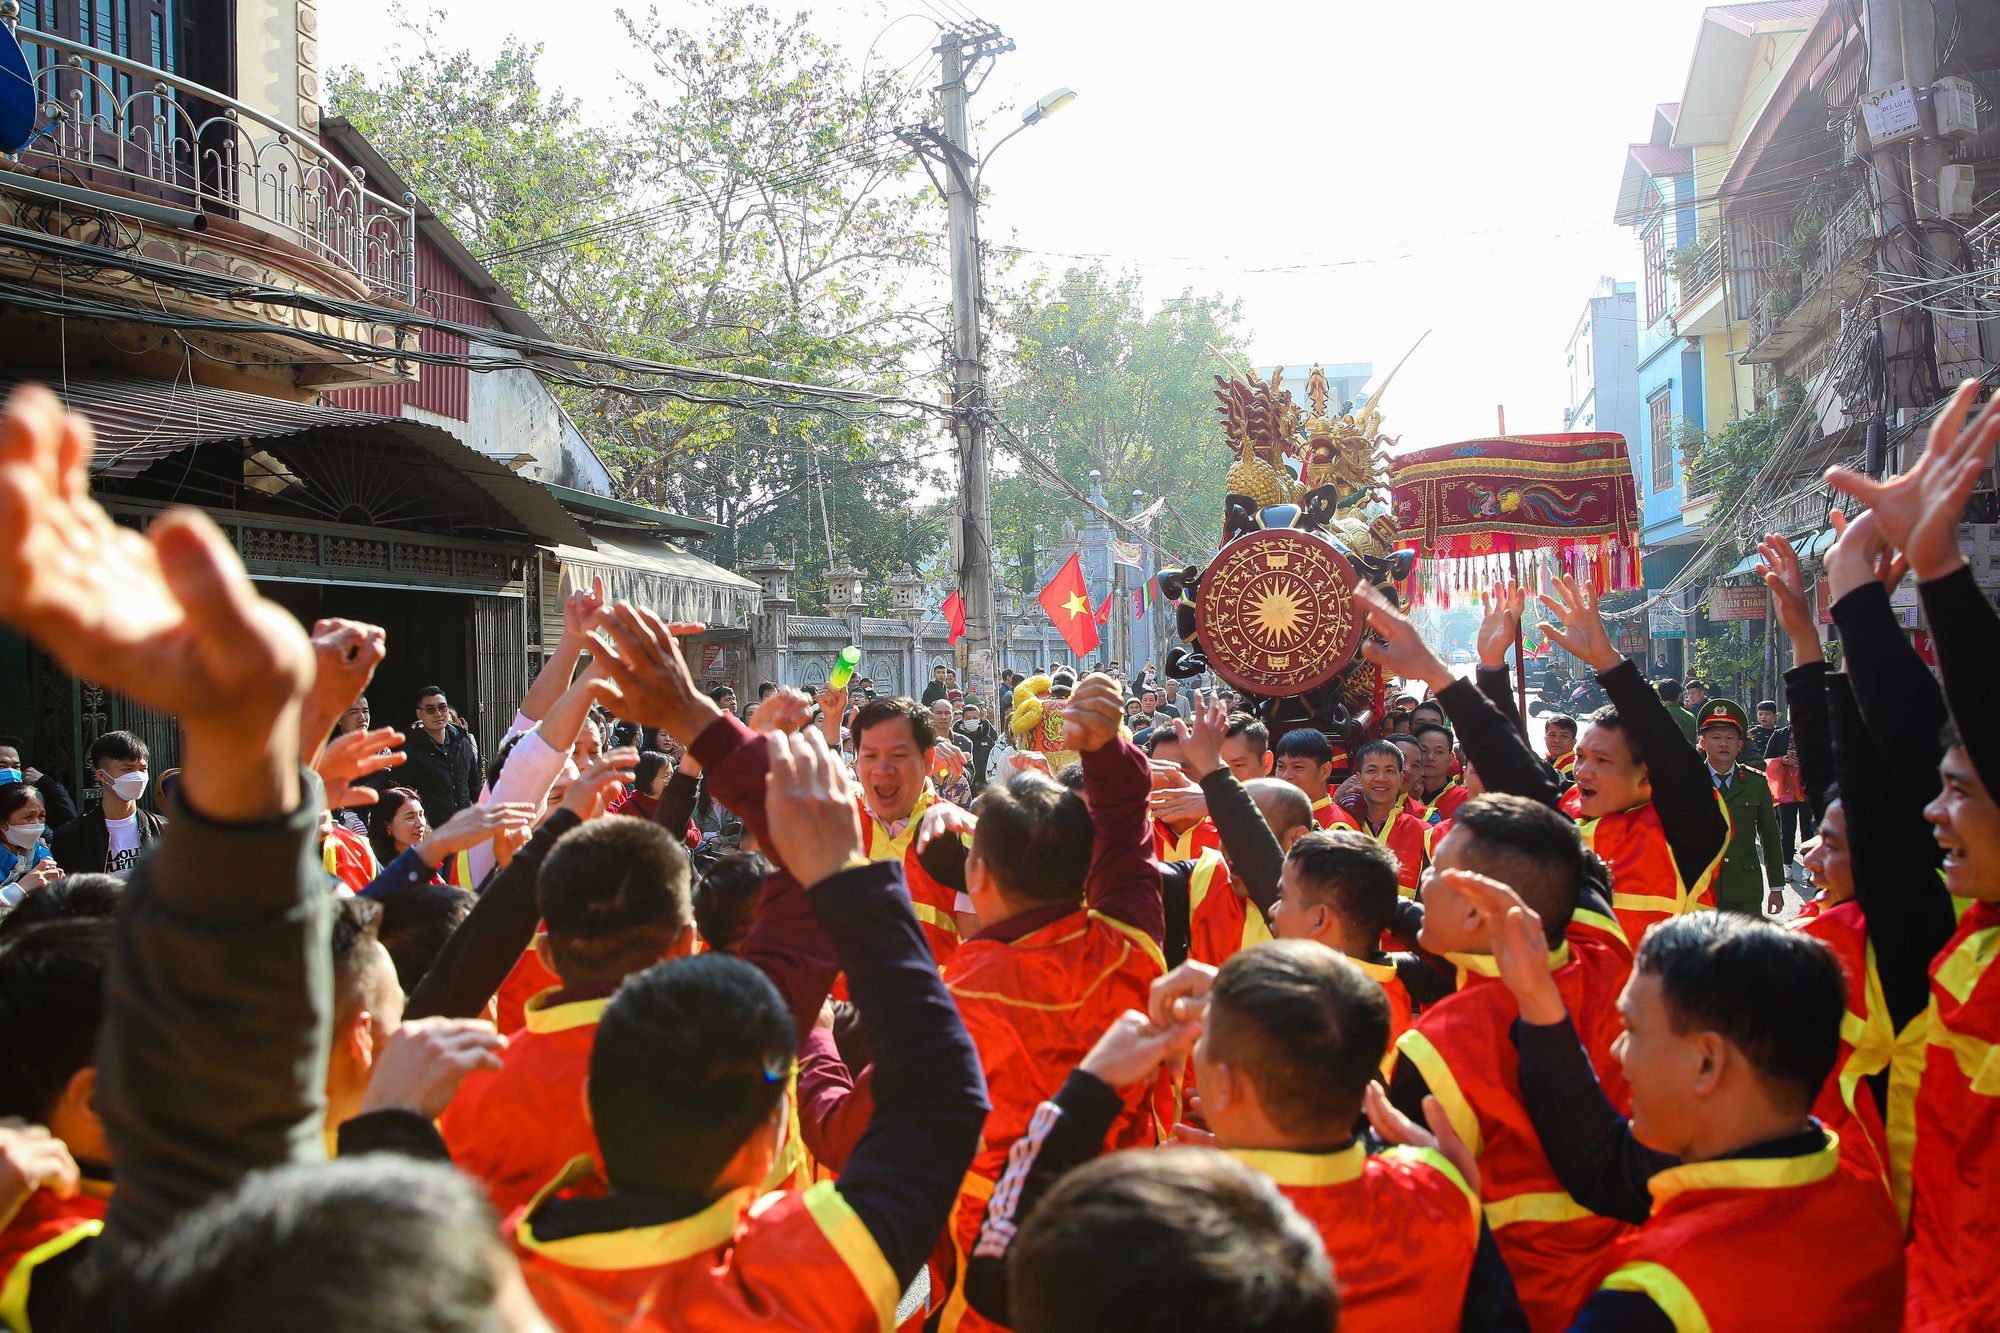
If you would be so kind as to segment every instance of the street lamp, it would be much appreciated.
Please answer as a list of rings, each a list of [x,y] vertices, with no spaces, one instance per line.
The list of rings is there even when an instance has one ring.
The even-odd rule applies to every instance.
[[[989,162],[1000,146],[1026,129],[1041,122],[1076,100],[1078,93],[1067,87],[1059,87],[1040,98],[1023,112],[1020,125],[1005,135],[992,146],[981,160],[975,176],[975,192],[978,178],[982,175],[985,164]]]

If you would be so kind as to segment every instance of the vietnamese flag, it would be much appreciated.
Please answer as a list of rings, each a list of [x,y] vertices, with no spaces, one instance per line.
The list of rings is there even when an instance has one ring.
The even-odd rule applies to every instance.
[[[1073,655],[1081,657],[1095,650],[1100,642],[1095,615],[1081,569],[1079,555],[1073,553],[1038,596],[1039,602]]]
[[[1094,618],[1099,625],[1108,625],[1110,619],[1114,597],[1108,590],[1104,603],[1097,610]]]
[[[1135,620],[1143,620],[1145,612],[1146,600],[1145,590],[1135,588],[1132,593],[1133,603],[1133,614]]]
[[[941,609],[950,631],[949,642],[954,646],[965,633],[967,621],[965,604],[959,591],[955,588],[945,600]]]

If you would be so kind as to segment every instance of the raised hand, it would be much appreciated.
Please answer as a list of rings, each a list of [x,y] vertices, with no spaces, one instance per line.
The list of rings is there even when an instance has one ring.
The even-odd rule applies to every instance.
[[[1772,532],[1759,545],[1759,572],[1772,595],[1777,617],[1792,646],[1795,666],[1824,661],[1824,651],[1803,584],[1803,577],[1795,550],[1783,535]]]
[[[500,804],[477,804],[461,809],[423,839],[414,848],[427,865],[436,866],[448,858],[501,834],[531,831],[535,821],[535,807],[527,803],[504,803]]]
[[[573,781],[564,796],[562,807],[586,821],[599,817],[622,786],[635,780],[634,769],[638,760],[638,752],[630,747],[620,747],[605,752]]]
[[[1443,662],[1422,638],[1414,623],[1366,581],[1359,581],[1354,590],[1354,597],[1366,614],[1370,628],[1376,637],[1364,639],[1362,649],[1363,657],[1389,674],[1408,680],[1422,680],[1435,693],[1449,685],[1455,679]]]
[[[945,801],[935,801],[927,808],[920,819],[913,843],[915,850],[921,853],[937,838],[951,836],[970,838],[976,826],[976,816],[963,808]]]
[[[1188,784],[1183,776],[1181,784],[1158,788],[1149,794],[1148,807],[1153,819],[1172,825],[1190,823],[1208,816],[1207,797],[1200,787]]]
[[[1010,762],[1016,771],[1025,772],[1036,772],[1047,777],[1053,777],[1051,767],[1045,755],[1036,751],[1017,751],[1010,758]]]
[[[1146,1015],[1129,1009],[1118,1015],[1079,1064],[1079,1069],[1121,1092],[1152,1078],[1164,1062],[1183,1060],[1201,1032],[1199,1018],[1157,1028]]]
[[[1498,669],[1505,666],[1508,652],[1512,649],[1518,637],[1526,602],[1526,590],[1517,583],[1506,583],[1494,589],[1488,599],[1476,639],[1479,664],[1486,669]]]
[[[297,807],[300,709],[314,670],[308,636],[288,612],[257,594],[227,538],[207,517],[193,510],[173,509],[153,520],[145,536],[117,525],[89,495],[90,426],[41,385],[18,387],[0,414],[0,618],[43,646],[72,674],[93,680],[181,721],[184,735],[182,795],[194,809],[217,821],[251,823]]]
[[[812,698],[801,691],[788,688],[779,688],[768,695],[753,708],[746,723],[751,730],[765,734],[797,731],[810,720],[813,706]]]
[[[1544,632],[1561,646],[1600,674],[1615,668],[1624,657],[1615,646],[1599,610],[1594,593],[1567,575],[1556,578],[1554,594],[1538,593],[1538,600],[1558,621],[1544,623]]]
[[[0,1123],[0,1227],[6,1227],[24,1203],[38,1190],[48,1190],[56,1199],[74,1199],[80,1186],[80,1172],[66,1145],[38,1124]]]
[[[1846,468],[1832,468],[1825,478],[1833,488],[1863,503],[1875,515],[1887,543],[1903,552],[1920,581],[1931,581],[1961,568],[1965,562],[1957,544],[1957,529],[1973,489],[2000,441],[2000,399],[1990,399],[1970,427],[1963,426],[1981,392],[1980,380],[1969,379],[1963,383],[1934,423],[1926,450],[1917,463],[1901,475],[1878,482]]]
[[[770,767],[766,790],[766,813],[773,853],[795,878],[809,888],[846,867],[866,862],[857,787],[850,774],[815,731],[792,735],[778,734],[769,739]]]
[[[508,1040],[485,1020],[429,1017],[403,1022],[386,1041],[371,1070],[370,1081],[359,1106],[362,1113],[393,1109],[412,1111],[430,1120],[440,1116],[465,1078],[474,1071],[498,1069]]]
[[[594,575],[590,589],[574,589],[565,600],[563,610],[564,637],[573,639],[580,645],[591,628],[593,619],[606,603],[602,575]]]
[[[365,731],[348,732],[328,743],[313,766],[319,774],[326,789],[326,804],[331,809],[360,807],[378,803],[379,794],[374,788],[358,784],[358,779],[401,765],[407,760],[407,752],[389,747],[400,746],[406,737],[393,726]]]
[[[941,738],[934,745],[933,761],[935,766],[953,780],[962,776],[970,761],[970,756],[966,751],[946,740]]]
[[[1180,743],[1188,775],[1198,780],[1226,766],[1219,752],[1228,728],[1228,711],[1217,695],[1211,694],[1205,699],[1200,691],[1192,692],[1188,720],[1171,719],[1174,732]]]
[[[1150,984],[1148,1017],[1155,1028],[1164,1029],[1186,1022],[1197,1021],[1204,1015],[1208,996],[1218,969],[1214,966],[1189,959]]]
[[[663,623],[652,611],[621,602],[598,610],[591,636],[606,677],[615,688],[621,717],[647,725],[663,728],[684,745],[692,745],[702,731],[722,715],[718,706],[694,685],[676,637],[703,631],[703,625]]]
[[[1423,1100],[1422,1107],[1428,1128],[1418,1126],[1394,1107],[1381,1083],[1370,1083],[1364,1091],[1364,1110],[1378,1138],[1390,1145],[1426,1148],[1437,1152],[1455,1167],[1472,1195],[1477,1196],[1480,1189],[1480,1176],[1476,1158],[1452,1125],[1442,1105],[1435,1096],[1427,1095]]]
[[[1438,881],[1469,903],[1487,926],[1490,946],[1502,980],[1515,997],[1524,1019],[1534,1025],[1548,1025],[1561,1022],[1567,1012],[1549,966],[1550,951],[1541,919],[1510,886],[1483,875],[1455,870],[1437,872]]]
[[[1887,590],[1893,591],[1908,571],[1908,561],[1890,545],[1876,511],[1865,511],[1850,521],[1841,509],[1829,513],[1829,521],[1838,537],[1825,556],[1830,596],[1836,604],[1850,592],[1872,581],[1882,583]]]
[[[317,754],[337,721],[362,696],[386,652],[386,632],[378,626],[342,619],[322,619],[314,623],[311,639],[315,662],[315,675],[301,714],[301,753],[309,758]]]
[[[52,855],[48,856],[20,875],[16,881],[23,893],[33,893],[63,878],[66,873]]]
[[[1123,718],[1123,695],[1119,684],[1105,673],[1092,672],[1080,680],[1063,710],[1065,747],[1085,753],[1098,750],[1116,740]]]

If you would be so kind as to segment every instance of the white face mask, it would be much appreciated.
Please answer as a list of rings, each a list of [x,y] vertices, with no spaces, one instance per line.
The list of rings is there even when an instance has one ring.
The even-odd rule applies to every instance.
[[[149,779],[149,773],[143,770],[128,773],[116,778],[110,778],[104,783],[121,801],[136,802],[146,791]]]
[[[33,823],[9,826],[5,830],[7,842],[24,851],[32,850],[40,839],[46,827],[46,823]]]

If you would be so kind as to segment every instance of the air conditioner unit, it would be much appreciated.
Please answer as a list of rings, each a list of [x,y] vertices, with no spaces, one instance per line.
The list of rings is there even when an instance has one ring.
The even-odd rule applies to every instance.
[[[1977,90],[1971,81],[1955,76],[1947,76],[1932,86],[1932,97],[1939,135],[1946,138],[1970,139],[1979,131]]]
[[[1900,80],[1879,89],[1861,95],[1860,107],[1871,147],[1877,148],[1922,134],[1923,125],[1913,89],[1907,81]]]

